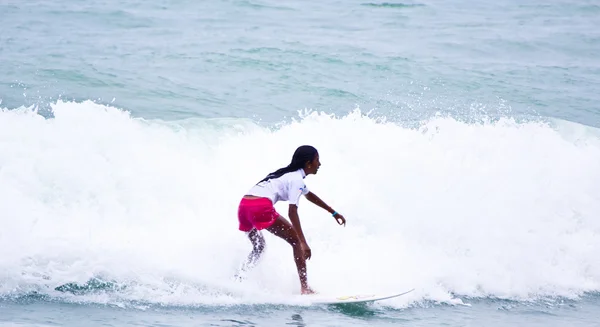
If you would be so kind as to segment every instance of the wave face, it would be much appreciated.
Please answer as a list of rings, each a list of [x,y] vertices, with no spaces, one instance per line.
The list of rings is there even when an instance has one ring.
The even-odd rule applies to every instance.
[[[600,291],[600,168],[600,133],[595,129],[562,121],[542,122],[516,122],[510,119],[479,123],[464,123],[451,118],[432,118],[416,128],[408,128],[354,111],[343,118],[312,112],[274,129],[237,119],[166,121],[132,118],[126,111],[89,102],[58,102],[52,106],[54,117],[49,120],[25,108],[0,111],[0,297],[18,297],[33,293],[66,300],[105,303],[129,302],[194,305],[287,301],[300,290],[289,246],[269,234],[263,259],[242,284],[230,281],[251,246],[237,227],[236,211],[240,197],[266,174],[288,163],[296,146],[310,143],[319,149],[323,165],[318,175],[307,177],[307,186],[348,219],[347,227],[339,227],[327,213],[303,200],[300,205],[300,217],[314,257],[309,261],[309,282],[323,295],[416,289],[411,295],[388,302],[400,306],[419,301],[460,302],[460,297],[488,297],[521,300],[555,297],[576,297],[584,293]],[[283,214],[287,213],[285,202],[275,206]]]

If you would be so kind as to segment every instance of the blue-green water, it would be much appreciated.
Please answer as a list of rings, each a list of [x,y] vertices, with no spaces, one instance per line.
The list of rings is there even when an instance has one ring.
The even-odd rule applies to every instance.
[[[281,306],[254,306],[175,308],[148,308],[134,310],[93,305],[82,306],[48,302],[50,303],[4,304],[0,309],[0,321],[22,325],[46,325],[79,326],[83,323],[87,326],[109,326],[132,325],[155,326],[285,326],[396,326],[400,325],[417,326],[509,326],[515,325],[528,326],[593,326],[597,324],[597,299],[591,302],[587,301],[575,303],[568,301],[556,305],[540,304],[518,304],[500,301],[476,301],[473,306],[465,307],[431,306],[426,308],[409,308],[401,310],[368,306],[332,306],[313,309]]]
[[[401,324],[416,326],[592,326],[599,321],[600,261],[600,129],[600,5],[593,1],[437,1],[403,2],[343,1],[143,1],[96,0],[83,3],[9,0],[0,3],[0,320],[3,325],[212,325],[381,326]],[[301,208],[302,225],[314,255],[309,264],[309,282],[322,294],[416,290],[408,295],[364,306],[307,306],[300,298],[290,249],[283,242],[267,234],[268,249],[262,262],[241,285],[230,280],[249,249],[249,243],[237,229],[236,212],[240,196],[265,174],[287,163],[297,144],[315,144],[324,164],[318,175],[307,178],[308,187],[348,218],[348,226],[340,229],[326,213],[303,202]]]
[[[599,49],[600,33],[596,27],[600,8],[594,1],[522,3],[518,1],[490,2],[463,1],[450,3],[443,1],[398,4],[356,1],[329,1],[313,4],[301,2],[237,1],[211,2],[177,1],[160,3],[96,1],[80,4],[65,2],[9,2],[2,5],[2,97],[5,108],[13,108],[25,104],[48,105],[58,98],[82,100],[91,99],[129,110],[137,116],[167,119],[190,117],[255,117],[277,122],[284,116],[294,116],[299,109],[309,108],[344,114],[357,105],[367,111],[376,108],[387,114],[391,112],[403,118],[426,117],[436,110],[467,115],[471,107],[484,107],[486,112],[506,111],[556,117],[598,126]]]

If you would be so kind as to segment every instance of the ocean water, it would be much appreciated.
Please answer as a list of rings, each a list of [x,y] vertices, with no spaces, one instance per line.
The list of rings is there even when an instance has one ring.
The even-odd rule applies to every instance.
[[[0,5],[0,326],[394,326],[600,326],[600,48],[600,4],[594,1],[422,1],[418,2],[322,1],[145,1],[94,0],[85,2],[7,0]],[[347,218],[347,227],[339,227],[327,213],[305,201],[300,206],[302,226],[314,256],[308,263],[309,283],[321,294],[383,293],[415,290],[404,296],[364,305],[312,306],[301,295],[289,245],[266,233],[267,249],[259,265],[240,284],[231,280],[251,246],[237,227],[236,208],[242,194],[267,173],[288,163],[296,146],[309,143],[318,148],[323,165],[318,174],[307,178],[307,186]],[[286,203],[275,205],[284,214]]]

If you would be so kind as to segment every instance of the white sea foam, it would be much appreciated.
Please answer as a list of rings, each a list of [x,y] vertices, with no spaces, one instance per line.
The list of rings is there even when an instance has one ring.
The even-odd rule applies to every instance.
[[[304,200],[299,205],[303,228],[314,255],[308,264],[310,284],[323,294],[402,291],[415,287],[414,293],[387,302],[399,306],[415,301],[428,300],[460,303],[456,296],[492,297],[522,299],[557,296],[577,296],[583,292],[600,290],[600,152],[598,130],[560,121],[545,123],[517,123],[509,119],[483,124],[467,124],[448,118],[431,119],[419,129],[409,129],[365,116],[358,111],[341,118],[312,112],[273,131],[244,120],[197,120],[170,122],[136,119],[120,109],[89,103],[59,102],[53,106],[55,118],[46,119],[25,108],[0,111],[0,294],[7,295],[37,290],[55,296],[99,302],[135,301],[180,304],[246,303],[288,301],[300,290],[289,245],[267,234],[267,252],[243,284],[232,283],[230,279],[251,247],[237,227],[236,211],[240,197],[266,174],[288,163],[296,146],[310,143],[319,149],[323,166],[317,175],[306,177],[307,186],[347,218],[347,227],[339,227],[327,213]],[[84,284],[94,277],[116,282],[114,291],[78,296],[53,290],[66,283]],[[286,203],[278,203],[275,207],[285,215]]]

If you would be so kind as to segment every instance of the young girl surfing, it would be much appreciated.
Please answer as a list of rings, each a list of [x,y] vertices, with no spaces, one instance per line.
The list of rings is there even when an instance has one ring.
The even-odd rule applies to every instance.
[[[288,242],[292,246],[294,259],[298,272],[302,294],[310,294],[315,292],[307,284],[306,260],[311,258],[311,250],[307,243],[302,230],[298,213],[298,206],[300,198],[303,194],[309,201],[331,213],[339,225],[345,225],[345,218],[330,207],[316,195],[307,188],[303,180],[307,175],[316,174],[321,164],[317,150],[311,146],[305,145],[297,148],[289,165],[269,174],[254,186],[250,190],[242,199],[238,208],[239,230],[246,232],[253,246],[253,249],[242,269],[243,272],[252,267],[259,259],[265,247],[265,240],[260,231],[264,229]],[[288,214],[292,224],[285,219],[274,209],[274,204],[280,201],[289,201]]]

